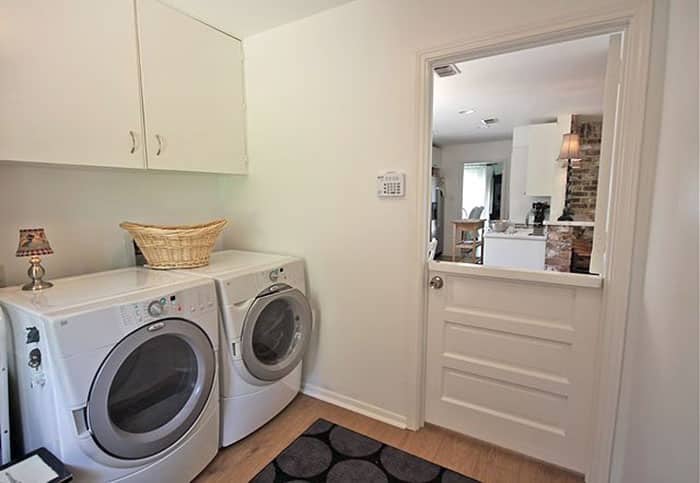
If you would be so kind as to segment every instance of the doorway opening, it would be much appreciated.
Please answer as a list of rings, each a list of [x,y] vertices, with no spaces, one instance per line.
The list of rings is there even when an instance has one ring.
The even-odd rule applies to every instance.
[[[433,66],[433,188],[441,192],[431,200],[431,237],[437,241],[437,259],[507,268],[589,274],[603,274],[615,119],[617,113],[621,34],[613,33],[576,39],[485,57]]]

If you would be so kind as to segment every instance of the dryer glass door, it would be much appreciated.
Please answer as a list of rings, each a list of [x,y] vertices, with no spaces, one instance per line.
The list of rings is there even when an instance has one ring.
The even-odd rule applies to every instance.
[[[91,388],[87,411],[88,425],[97,443],[108,453],[121,459],[138,459],[150,456],[167,448],[174,443],[192,426],[204,407],[213,386],[215,371],[214,350],[208,337],[197,325],[181,319],[165,319],[137,330],[117,344],[100,368]]]
[[[260,296],[254,301],[245,317],[241,342],[241,355],[245,366],[252,376],[262,381],[270,382],[279,380],[294,370],[304,356],[311,335],[312,323],[312,313],[307,299],[299,290],[286,286],[278,286],[276,290],[269,291]]]

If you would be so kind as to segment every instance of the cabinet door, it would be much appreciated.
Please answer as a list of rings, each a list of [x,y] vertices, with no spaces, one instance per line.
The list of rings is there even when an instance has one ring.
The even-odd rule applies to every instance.
[[[527,179],[526,190],[528,196],[552,196],[555,171],[562,138],[556,123],[529,125],[528,145]]]
[[[143,99],[147,136],[148,168],[155,169],[231,173],[244,173],[246,169],[244,136],[245,122],[243,99],[242,59],[241,46],[239,41],[154,0],[139,0],[137,4],[142,72]]]
[[[143,168],[145,160],[143,148],[138,76],[138,57],[133,3],[122,0],[75,0],[53,1],[25,0],[3,0],[0,4],[0,57],[2,63],[0,77],[0,160]]]

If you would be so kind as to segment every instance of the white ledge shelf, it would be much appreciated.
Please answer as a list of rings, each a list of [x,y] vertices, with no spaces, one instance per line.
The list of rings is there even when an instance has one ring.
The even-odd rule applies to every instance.
[[[429,269],[432,271],[460,275],[473,276],[530,282],[553,285],[559,285],[589,288],[600,288],[603,284],[603,278],[598,275],[559,272],[509,268],[493,267],[459,262],[439,261],[429,261]]]

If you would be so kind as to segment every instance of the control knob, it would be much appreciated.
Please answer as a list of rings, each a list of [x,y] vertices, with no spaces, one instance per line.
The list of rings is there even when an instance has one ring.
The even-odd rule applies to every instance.
[[[163,307],[159,301],[154,301],[148,304],[147,310],[150,316],[157,317],[161,315],[163,311]]]

